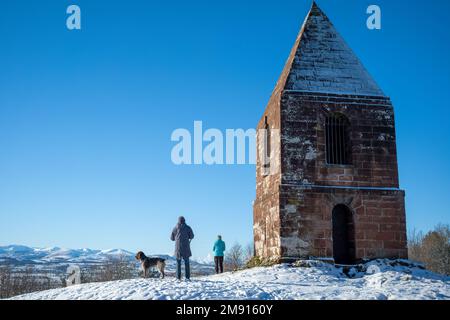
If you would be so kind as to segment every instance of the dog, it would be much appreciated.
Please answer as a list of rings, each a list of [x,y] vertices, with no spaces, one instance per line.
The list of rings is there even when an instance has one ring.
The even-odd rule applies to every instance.
[[[148,277],[150,273],[149,273],[151,268],[157,267],[158,270],[162,278],[166,277],[165,276],[165,271],[164,273],[165,265],[165,259],[159,258],[152,258],[148,257],[141,251],[140,251],[136,254],[135,258],[140,261],[142,270],[143,272],[143,277],[146,278]]]

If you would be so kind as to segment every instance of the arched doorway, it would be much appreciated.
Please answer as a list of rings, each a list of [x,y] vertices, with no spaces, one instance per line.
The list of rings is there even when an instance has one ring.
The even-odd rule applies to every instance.
[[[352,212],[347,206],[342,204],[337,204],[333,209],[332,214],[333,236],[333,256],[336,264],[353,264],[355,261],[355,245],[354,226]]]

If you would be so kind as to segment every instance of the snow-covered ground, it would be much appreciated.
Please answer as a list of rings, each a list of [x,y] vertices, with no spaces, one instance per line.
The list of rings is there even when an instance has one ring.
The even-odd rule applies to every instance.
[[[285,264],[268,267],[260,267],[231,273],[193,278],[191,281],[178,281],[174,278],[158,279],[138,279],[76,285],[71,287],[28,294],[16,297],[15,299],[105,299],[111,300],[122,299],[259,299],[263,300],[274,299],[429,299],[441,299],[450,300],[450,277],[441,276],[422,269],[417,266],[405,266],[403,261],[395,262],[384,260],[376,260],[349,272],[350,277],[344,274],[341,269],[325,263],[316,261],[303,263],[301,267]]]

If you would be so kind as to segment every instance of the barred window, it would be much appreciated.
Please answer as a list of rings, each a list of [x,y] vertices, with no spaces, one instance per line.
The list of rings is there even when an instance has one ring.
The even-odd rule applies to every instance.
[[[267,116],[265,119],[265,128],[266,148],[266,157],[269,158],[270,158],[271,152],[271,135],[270,126],[267,122]]]
[[[325,130],[326,138],[326,160],[327,164],[346,165],[351,164],[350,145],[350,139],[349,135],[350,123],[347,117],[338,113],[327,115],[326,120]]]
[[[270,126],[267,121],[267,117],[265,117],[264,132],[264,145],[265,151],[264,155],[265,157],[264,166],[266,167],[270,167],[271,146],[271,137]]]

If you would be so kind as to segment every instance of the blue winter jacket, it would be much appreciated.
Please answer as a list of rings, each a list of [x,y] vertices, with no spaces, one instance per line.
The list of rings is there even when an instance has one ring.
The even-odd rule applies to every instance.
[[[219,238],[214,244],[213,249],[214,252],[214,256],[218,256],[220,257],[224,256],[224,252],[226,247],[225,246],[225,242],[223,240],[219,240]]]

